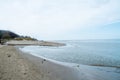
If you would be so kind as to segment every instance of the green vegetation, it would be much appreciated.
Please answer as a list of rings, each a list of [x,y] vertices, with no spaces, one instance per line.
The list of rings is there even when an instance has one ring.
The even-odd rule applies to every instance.
[[[32,38],[29,36],[21,36],[14,39],[15,40],[29,40],[36,41],[38,39]]]
[[[17,34],[10,31],[2,30],[0,30],[0,44],[2,44],[10,40],[34,40],[34,41],[38,39],[32,38],[29,36],[21,36]]]

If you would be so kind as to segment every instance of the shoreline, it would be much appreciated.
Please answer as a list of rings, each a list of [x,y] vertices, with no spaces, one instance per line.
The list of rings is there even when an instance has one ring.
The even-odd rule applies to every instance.
[[[11,46],[1,46],[0,49],[0,80],[33,80],[119,80],[120,77],[120,73],[116,74],[117,73],[112,73],[112,70],[113,72],[115,68],[106,68],[89,66],[83,65],[78,65],[80,66],[69,64],[65,64],[61,62],[60,63],[56,61],[52,61],[48,59],[40,57],[35,56],[29,53],[24,52],[15,47]],[[103,71],[106,70],[108,71]]]
[[[5,43],[6,45],[15,46],[19,45],[20,47],[20,45],[23,46],[35,45],[36,46],[49,46],[54,47],[65,46],[67,44],[55,42],[45,41],[35,41],[23,40],[19,41],[15,40],[10,40],[12,41],[9,41]]]
[[[10,80],[8,79],[13,80],[79,80],[79,75],[76,75],[77,71],[69,67],[64,66],[59,64],[57,64],[48,60],[37,57],[21,51],[12,46],[4,46],[0,48],[0,80],[5,80],[3,79]]]

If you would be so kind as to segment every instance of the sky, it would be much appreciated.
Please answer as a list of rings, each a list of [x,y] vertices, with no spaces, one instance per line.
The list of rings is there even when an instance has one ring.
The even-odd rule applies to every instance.
[[[0,0],[0,29],[5,30],[9,30],[21,35],[25,35],[30,36],[36,38],[40,40],[70,40],[89,39],[120,39],[120,4],[119,6],[120,0]]]

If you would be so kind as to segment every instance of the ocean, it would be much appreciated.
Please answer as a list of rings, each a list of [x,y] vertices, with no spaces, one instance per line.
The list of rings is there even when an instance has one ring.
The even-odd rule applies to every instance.
[[[74,74],[74,76],[72,75],[68,77],[65,78],[67,79],[61,79],[64,80],[120,80],[120,40],[116,39],[116,40],[110,39],[106,40],[70,40],[52,41],[55,42],[64,43],[67,45],[65,46],[58,47],[46,46],[25,46],[19,49],[25,52],[27,52],[27,54],[31,54],[35,56],[47,59],[52,62],[54,62],[57,64],[63,65],[64,66],[71,67],[72,69],[67,71],[71,71],[71,70],[75,71],[75,73],[69,72],[72,74]],[[68,73],[64,75],[69,75]],[[61,72],[62,70],[64,74],[64,72],[62,69]],[[59,76],[61,76],[60,74]],[[56,73],[55,74],[56,76]],[[76,79],[77,78],[79,79]]]
[[[93,66],[98,66],[109,67],[113,67],[120,68],[120,40],[115,39],[117,40],[107,39],[109,40],[68,40],[54,41],[56,42],[65,43],[66,45],[67,46],[58,47],[42,46],[27,46],[23,48],[21,48],[22,51],[31,53],[33,55],[43,57],[54,60],[62,62],[71,63],[86,65]]]

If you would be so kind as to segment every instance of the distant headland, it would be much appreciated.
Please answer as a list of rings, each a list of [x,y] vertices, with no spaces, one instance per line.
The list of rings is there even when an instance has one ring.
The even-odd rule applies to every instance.
[[[46,41],[41,40],[41,41],[38,40],[29,36],[25,36],[17,34],[11,31],[5,30],[0,30],[0,44],[4,44],[16,46],[14,45],[33,45],[46,46],[65,46],[65,44],[63,43],[52,42]]]
[[[15,33],[11,31],[5,30],[0,30],[0,42],[2,43],[3,41],[3,43],[9,40],[38,40],[34,38],[32,38],[29,36],[22,36]]]

